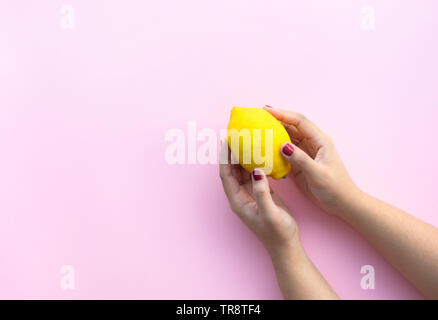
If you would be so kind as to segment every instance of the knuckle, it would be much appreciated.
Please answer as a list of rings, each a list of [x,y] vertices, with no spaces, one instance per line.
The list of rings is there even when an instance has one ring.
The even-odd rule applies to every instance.
[[[299,121],[303,121],[306,120],[306,117],[301,113],[296,113],[296,117]]]
[[[297,154],[294,159],[294,163],[299,166],[302,166],[304,163],[305,165],[306,159],[304,155],[301,155],[297,156]]]
[[[257,198],[261,198],[264,197],[267,193],[267,191],[263,189],[256,189],[254,190],[254,194]]]
[[[334,145],[334,141],[332,137],[328,135],[326,135],[326,140],[328,144],[332,146]]]

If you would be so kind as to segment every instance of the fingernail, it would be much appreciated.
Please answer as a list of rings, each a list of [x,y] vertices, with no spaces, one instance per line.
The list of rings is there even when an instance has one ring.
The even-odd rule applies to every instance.
[[[253,176],[255,181],[258,181],[263,179],[263,174],[260,173],[259,170],[254,170],[252,173]]]
[[[266,108],[270,108],[273,109],[273,107],[268,105],[265,105]]]
[[[294,150],[293,146],[289,143],[286,143],[282,148],[282,152],[287,156],[291,156],[293,154]]]

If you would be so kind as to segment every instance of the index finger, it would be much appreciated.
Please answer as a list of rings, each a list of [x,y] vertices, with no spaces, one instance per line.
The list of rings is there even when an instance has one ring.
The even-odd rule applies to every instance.
[[[294,112],[265,106],[264,109],[272,114],[276,118],[280,121],[294,126],[302,133],[304,137],[314,140],[323,145],[326,141],[327,135],[312,122],[303,115],[299,113]]]

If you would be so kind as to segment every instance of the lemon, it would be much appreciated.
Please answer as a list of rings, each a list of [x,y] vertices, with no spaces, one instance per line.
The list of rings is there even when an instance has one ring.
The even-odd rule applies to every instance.
[[[263,170],[267,176],[277,179],[285,177],[290,171],[290,163],[282,157],[280,149],[283,143],[287,142],[291,142],[289,135],[283,126],[277,119],[264,109],[258,108],[252,108],[234,107],[231,112],[230,120],[227,129],[228,143],[234,157],[244,169],[251,172],[256,168]]]

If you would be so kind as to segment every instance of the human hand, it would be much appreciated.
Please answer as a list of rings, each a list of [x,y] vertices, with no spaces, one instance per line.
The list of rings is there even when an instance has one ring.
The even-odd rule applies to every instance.
[[[304,194],[321,208],[334,215],[339,215],[343,212],[350,202],[361,197],[361,192],[351,179],[338,154],[331,138],[313,123],[301,114],[293,112],[265,106],[264,109],[268,111],[282,123],[289,134],[292,144],[288,143],[283,144],[281,148],[282,154],[291,164],[292,167],[290,176]]]
[[[249,173],[238,164],[231,164],[230,157],[230,151],[226,139],[222,143],[221,148],[221,152],[229,161],[225,164],[220,163],[220,175],[225,193],[228,199],[232,211],[246,224],[249,229],[253,231],[263,244],[271,255],[275,255],[284,249],[289,250],[295,246],[300,244],[297,226],[288,209],[276,194],[273,193],[269,186],[268,180],[263,171],[259,169],[254,170],[252,174]]]

